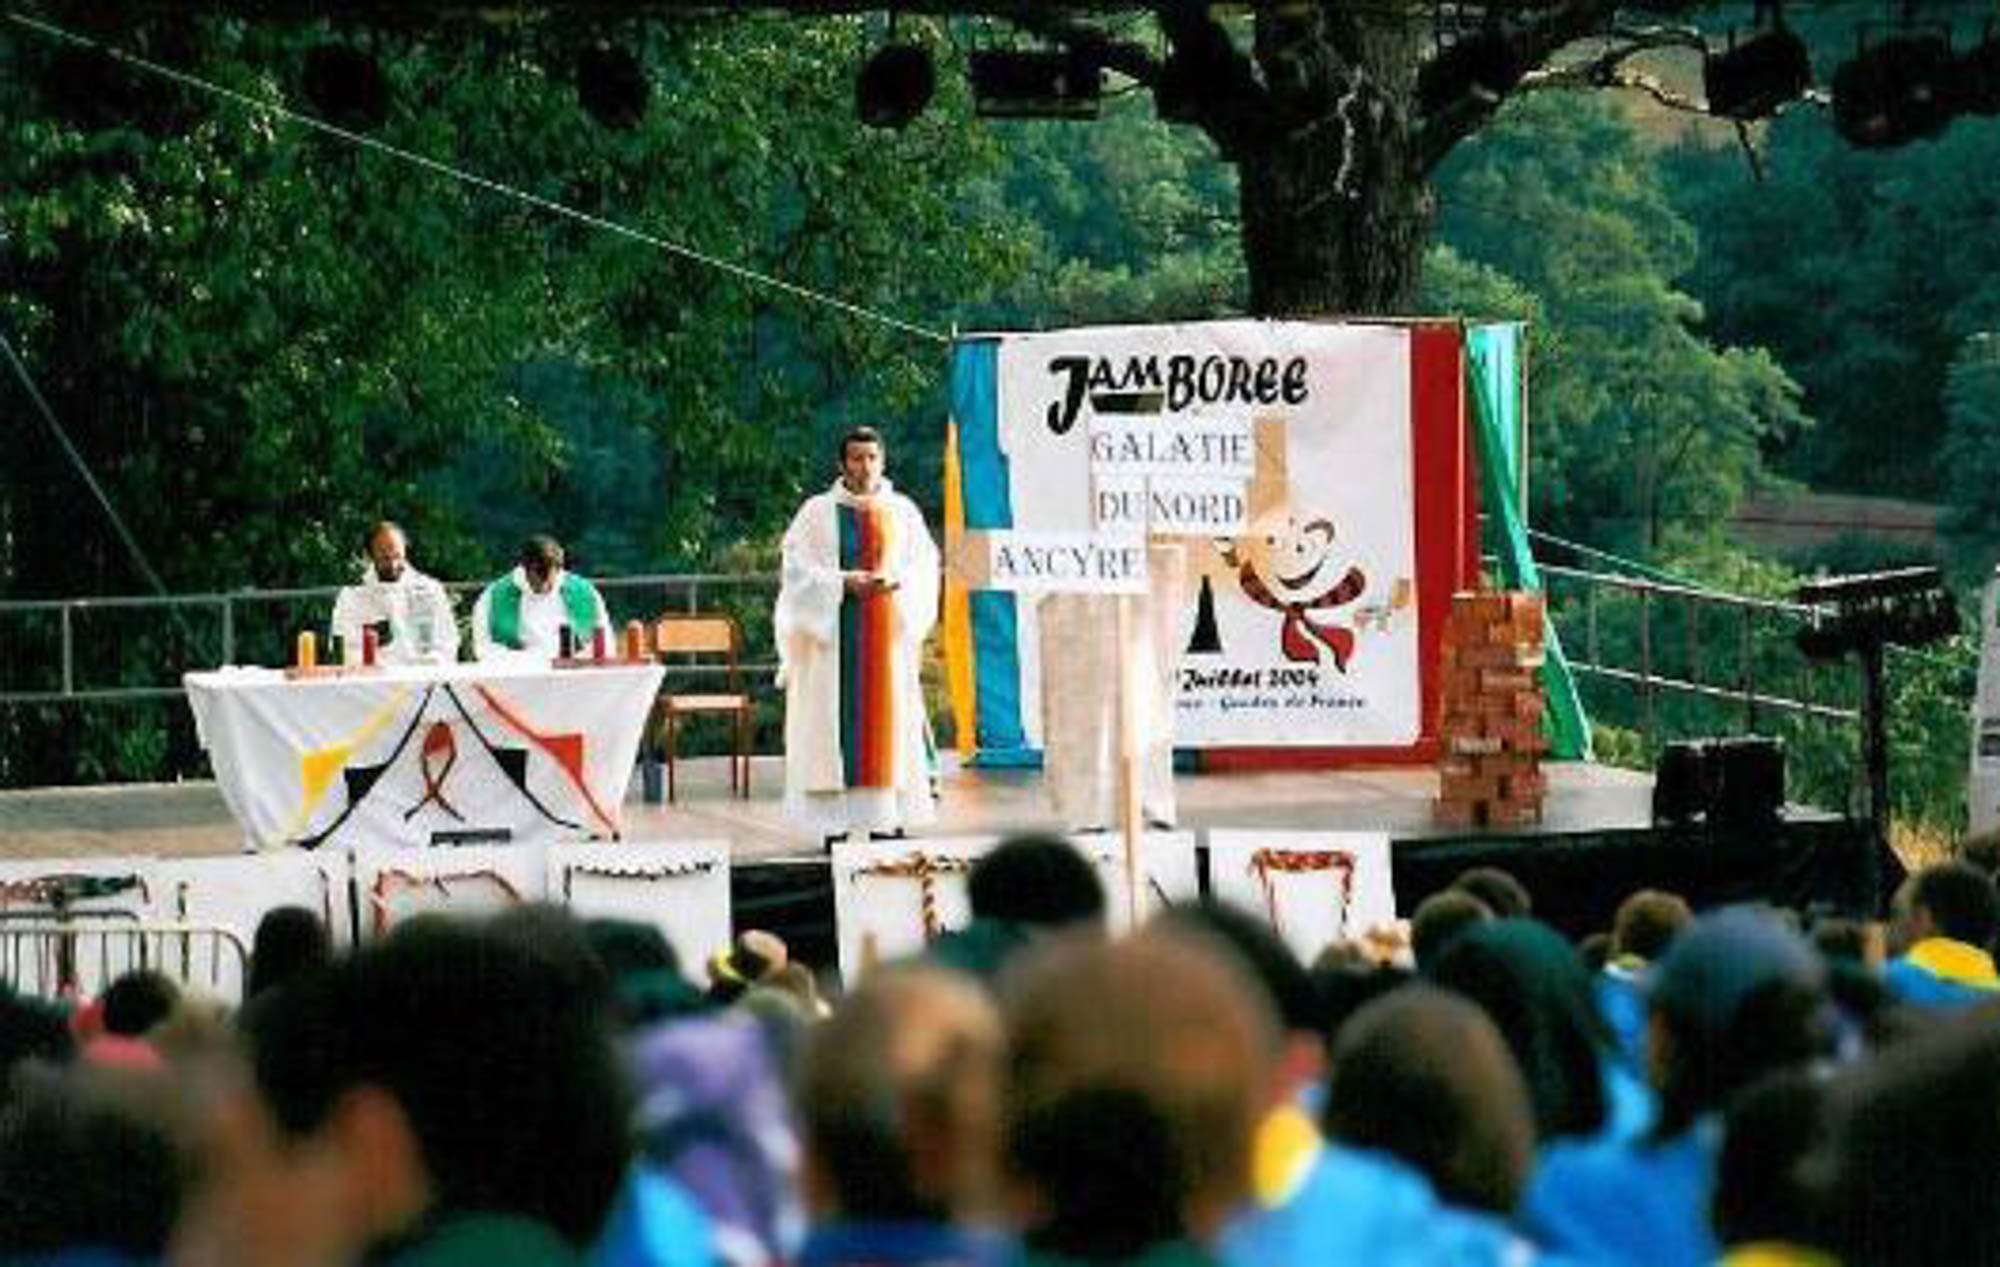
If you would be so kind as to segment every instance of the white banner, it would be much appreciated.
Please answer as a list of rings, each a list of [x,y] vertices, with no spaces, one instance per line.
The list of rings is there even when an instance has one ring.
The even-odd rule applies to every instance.
[[[1191,534],[1175,742],[1190,746],[1406,746],[1419,738],[1421,711],[1417,626],[1410,334],[1403,327],[1245,321],[1172,326],[1099,328],[1005,337],[999,342],[997,404],[1012,523],[1017,533],[1092,533],[1108,520]],[[1040,650],[1030,611],[1017,631],[1022,695],[1033,700]],[[1243,489],[1240,519],[1225,513],[1228,487]],[[1248,428],[1249,468],[1228,437]],[[1031,743],[1039,732],[1038,718],[1023,717]],[[1148,427],[1164,428],[1151,442],[1140,439]]]

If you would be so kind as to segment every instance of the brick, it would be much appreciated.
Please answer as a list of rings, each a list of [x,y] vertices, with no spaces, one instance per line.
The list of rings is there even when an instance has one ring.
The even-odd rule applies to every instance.
[[[1486,824],[1492,826],[1519,826],[1539,822],[1541,818],[1540,806],[1504,801],[1492,801],[1481,806],[1481,814]]]
[[[1503,750],[1498,752],[1478,755],[1468,758],[1475,764],[1477,773],[1499,777],[1513,777],[1536,772],[1539,768],[1539,759],[1535,754],[1509,750]]]
[[[1511,644],[1490,644],[1484,646],[1463,648],[1459,651],[1455,661],[1458,665],[1484,669],[1507,668],[1538,668],[1543,661],[1544,651],[1538,647],[1523,647]]]
[[[1440,674],[1440,691],[1442,698],[1449,700],[1471,698],[1479,693],[1486,670],[1478,670],[1453,666],[1445,669]]]
[[[1456,755],[1476,755],[1496,753],[1502,750],[1503,746],[1502,740],[1496,737],[1482,736],[1452,736],[1445,739],[1446,752]]]
[[[1472,674],[1479,690],[1491,692],[1514,692],[1539,690],[1535,674],[1532,670],[1517,668],[1484,668],[1465,671]]]
[[[1455,776],[1445,775],[1440,777],[1440,798],[1448,800],[1481,801],[1494,799],[1501,795],[1502,779],[1488,775]]]
[[[1542,625],[1544,613],[1544,596],[1537,591],[1509,591],[1505,595],[1506,618],[1515,624],[1531,623],[1538,628]]]
[[[1438,800],[1433,804],[1433,820],[1439,825],[1451,827],[1469,827],[1477,825],[1481,820],[1480,808],[1474,803],[1458,801]]]

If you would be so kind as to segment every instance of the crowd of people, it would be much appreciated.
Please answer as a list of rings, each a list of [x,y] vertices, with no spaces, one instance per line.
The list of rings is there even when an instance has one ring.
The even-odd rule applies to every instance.
[[[1125,938],[1108,937],[1096,870],[1060,836],[1018,836],[994,848],[971,872],[972,922],[837,993],[764,931],[746,931],[699,967],[683,966],[657,928],[529,905],[479,920],[425,914],[352,951],[336,951],[310,912],[275,911],[258,932],[243,1002],[231,1012],[144,971],[63,1006],[9,995],[0,1006],[0,1258],[46,1263],[874,1265],[1191,1264],[1970,1264],[2000,1261],[2000,985],[1989,954],[2000,913],[1992,871],[1965,859],[1926,867],[1901,887],[1885,926],[1745,905],[1696,913],[1672,893],[1633,893],[1606,934],[1576,946],[1534,916],[1531,895],[1504,872],[1473,871],[1414,909],[1403,953],[1339,943],[1302,965],[1261,918],[1222,906],[1181,905]]]

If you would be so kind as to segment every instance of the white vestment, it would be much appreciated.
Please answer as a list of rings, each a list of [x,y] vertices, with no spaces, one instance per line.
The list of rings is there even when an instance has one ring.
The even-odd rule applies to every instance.
[[[921,648],[937,617],[940,557],[918,507],[884,482],[872,498],[857,497],[840,484],[806,501],[784,535],[781,587],[773,619],[785,702],[786,811],[796,821],[821,836],[857,829],[888,830],[929,823],[935,816],[925,708],[919,677]],[[894,787],[848,787],[841,738],[841,614],[845,596],[840,549],[839,507],[872,504],[887,513],[891,528],[880,570],[894,581],[891,687]]]
[[[1132,716],[1142,819],[1148,825],[1171,826],[1177,821],[1172,756],[1183,617],[1183,548],[1177,544],[1154,541],[1148,548],[1149,591],[1143,596],[1055,592],[1041,598],[1037,614],[1040,631],[1044,783],[1056,812],[1069,830],[1119,828],[1119,671],[1122,664],[1133,699]],[[1119,601],[1130,603],[1129,640],[1122,655],[1117,641]]]
[[[343,657],[348,663],[360,664],[365,627],[387,625],[386,635],[378,644],[377,663],[389,665],[448,663],[457,660],[460,637],[449,595],[437,580],[406,565],[394,582],[381,582],[371,564],[365,565],[362,583],[342,588],[337,595],[330,623],[333,635],[342,640]]]

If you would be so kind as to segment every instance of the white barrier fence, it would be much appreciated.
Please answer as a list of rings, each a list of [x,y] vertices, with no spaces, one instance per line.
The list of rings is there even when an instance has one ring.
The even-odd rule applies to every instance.
[[[322,917],[337,947],[377,938],[402,921],[430,911],[481,914],[532,901],[566,905],[582,916],[622,918],[659,927],[689,973],[732,938],[729,843],[704,839],[586,844],[363,848],[186,859],[135,857],[0,862],[0,979],[26,994],[94,993],[125,970],[151,967],[200,992],[232,1003],[240,998],[255,930],[268,911],[303,906]],[[1213,830],[1207,833],[1209,892],[1263,916],[1308,963],[1331,941],[1362,939],[1396,922],[1388,839],[1384,833]],[[971,867],[1001,839],[988,835],[841,844],[830,861],[840,972],[851,983],[877,964],[912,954],[971,919],[966,884]],[[1137,858],[1138,918],[1199,897],[1204,886],[1193,832],[1157,832],[1144,835]],[[1075,841],[1099,871],[1114,933],[1129,923],[1122,840],[1093,834]]]

